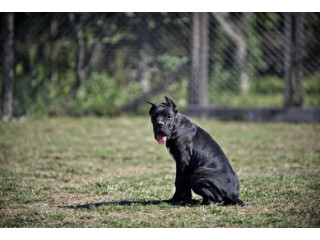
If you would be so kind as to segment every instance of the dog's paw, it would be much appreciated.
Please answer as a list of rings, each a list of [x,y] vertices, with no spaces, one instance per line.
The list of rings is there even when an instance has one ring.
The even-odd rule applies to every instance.
[[[168,202],[166,203],[169,203],[173,205],[177,205],[184,206],[188,205],[197,204],[198,202],[197,200],[189,199],[185,199],[179,200],[175,199],[171,199],[166,201]]]
[[[202,200],[201,205],[211,205],[212,201],[210,199],[206,198]]]

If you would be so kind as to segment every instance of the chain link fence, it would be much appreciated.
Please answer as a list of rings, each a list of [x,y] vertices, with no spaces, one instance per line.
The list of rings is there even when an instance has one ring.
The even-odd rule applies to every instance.
[[[139,100],[151,97],[156,101],[163,99],[163,95],[168,95],[175,99],[179,106],[186,107],[190,102],[190,70],[192,46],[192,13],[14,13],[14,70],[13,107],[14,115],[37,114],[61,115],[68,114],[78,115],[89,114],[116,114],[124,110],[145,111],[145,107]],[[206,33],[208,47],[206,51],[208,61],[201,67],[207,67],[206,104],[213,106],[248,107],[282,107],[294,100],[286,99],[286,92],[300,92],[301,98],[296,105],[305,106],[320,106],[320,13],[289,14],[283,13],[206,13],[207,18]],[[5,36],[1,35],[1,50],[4,59],[3,43]],[[1,20],[0,27],[4,28],[5,22]],[[294,42],[297,34],[299,41]],[[295,80],[298,75],[301,80]]]

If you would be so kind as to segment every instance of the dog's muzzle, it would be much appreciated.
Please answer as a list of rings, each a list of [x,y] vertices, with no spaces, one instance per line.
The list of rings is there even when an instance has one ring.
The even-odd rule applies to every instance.
[[[155,134],[155,138],[158,143],[161,144],[165,144],[167,140],[168,136],[164,130],[163,128],[164,124],[160,125],[158,122],[156,125],[156,128],[154,130]]]

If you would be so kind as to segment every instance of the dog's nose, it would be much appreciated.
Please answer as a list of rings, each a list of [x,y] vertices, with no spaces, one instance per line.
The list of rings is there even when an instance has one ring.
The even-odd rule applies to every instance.
[[[158,121],[160,122],[157,122],[158,127],[162,127],[161,128],[164,126],[164,122]]]

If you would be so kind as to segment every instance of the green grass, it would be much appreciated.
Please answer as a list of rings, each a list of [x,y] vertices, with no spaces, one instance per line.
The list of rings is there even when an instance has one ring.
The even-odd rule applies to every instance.
[[[246,203],[245,207],[230,206],[226,207],[217,205],[205,206],[200,205],[201,196],[193,195],[197,203],[184,207],[170,205],[161,201],[171,198],[174,192],[175,165],[164,146],[159,146],[153,138],[150,119],[141,117],[120,117],[116,118],[51,118],[8,123],[0,123],[0,227],[320,227],[320,124],[250,123],[222,122],[206,119],[193,119],[213,136],[225,151],[240,180],[241,188],[240,198]]]
[[[271,108],[269,107],[282,108],[284,105],[284,94],[282,93],[262,94],[264,93],[239,93],[225,92],[218,92],[210,95],[210,103],[215,106],[219,106],[242,107],[262,107]],[[316,95],[309,94],[305,94],[303,98],[303,102],[302,107],[318,107],[320,103],[320,94]]]

